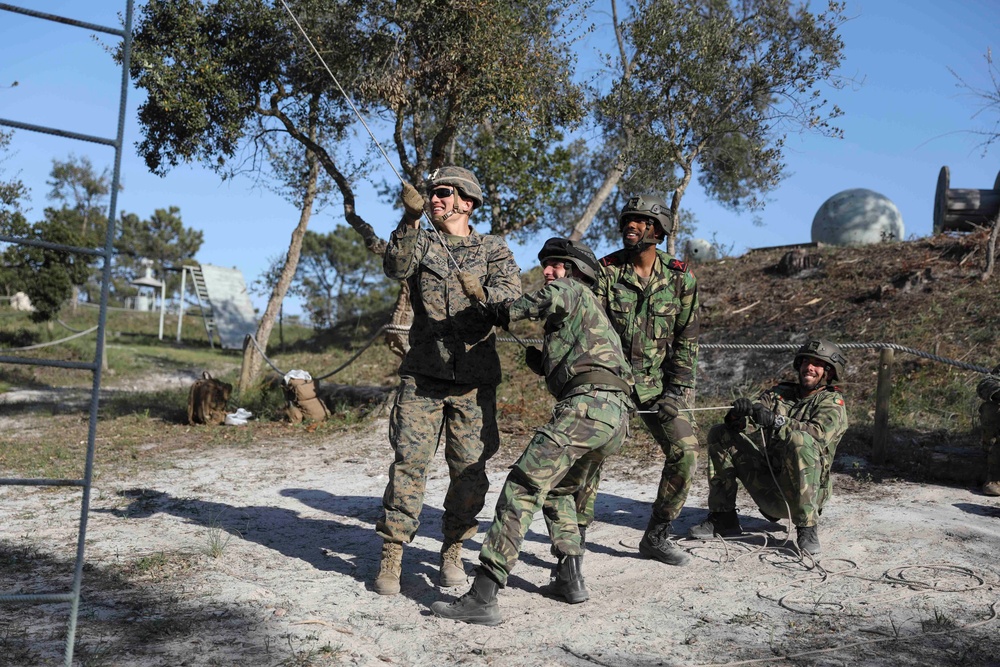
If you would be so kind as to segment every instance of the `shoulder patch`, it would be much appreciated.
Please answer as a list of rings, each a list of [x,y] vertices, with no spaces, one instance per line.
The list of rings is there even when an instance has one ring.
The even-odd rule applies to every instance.
[[[598,262],[603,266],[619,266],[622,264],[621,253],[616,251],[601,258]]]
[[[667,265],[668,269],[676,271],[683,272],[687,271],[688,267],[687,263],[675,258],[669,261]]]

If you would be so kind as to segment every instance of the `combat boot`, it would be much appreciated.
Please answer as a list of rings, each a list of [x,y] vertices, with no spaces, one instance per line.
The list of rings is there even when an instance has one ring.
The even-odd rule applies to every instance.
[[[736,511],[732,510],[721,512],[710,512],[707,518],[702,522],[690,528],[688,536],[697,539],[710,539],[714,537],[736,537],[742,535],[742,529]]]
[[[571,604],[581,603],[589,599],[589,593],[586,588],[582,572],[582,563],[583,555],[577,556],[560,556],[550,588],[551,592],[562,597]]]
[[[819,555],[821,550],[818,534],[818,530],[815,525],[810,527],[797,527],[797,536],[796,541],[800,551],[807,553],[814,557]]]
[[[401,544],[387,541],[383,543],[379,571],[374,583],[374,591],[380,595],[394,595],[400,593],[400,582],[402,553],[403,549]]]
[[[451,542],[446,540],[442,546],[440,571],[439,576],[439,585],[442,587],[453,587],[462,585],[467,583],[467,577],[461,557],[463,545],[461,541],[455,542]]]
[[[675,542],[669,539],[671,528],[670,522],[659,523],[655,519],[651,519],[644,535],[639,544],[639,550],[641,554],[649,558],[655,559],[667,564],[681,566],[687,564],[690,558]]]
[[[982,487],[982,493],[988,496],[1000,496],[1000,481],[987,481]]]
[[[429,609],[438,617],[474,624],[492,626],[497,625],[502,621],[497,600],[499,584],[481,569],[477,573],[471,589],[464,595],[450,604],[443,601],[434,602]]]

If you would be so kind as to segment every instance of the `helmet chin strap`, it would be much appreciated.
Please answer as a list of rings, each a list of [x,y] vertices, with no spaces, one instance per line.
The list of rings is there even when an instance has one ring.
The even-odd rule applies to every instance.
[[[452,209],[441,215],[440,221],[443,222],[447,221],[449,218],[456,214],[467,214],[471,212],[464,210],[459,207],[460,201],[459,197],[457,195],[457,189],[456,191],[456,197]]]

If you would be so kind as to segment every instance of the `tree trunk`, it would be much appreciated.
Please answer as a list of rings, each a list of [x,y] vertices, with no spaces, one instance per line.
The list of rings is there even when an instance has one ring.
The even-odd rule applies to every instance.
[[[284,266],[278,280],[274,286],[264,313],[259,324],[255,337],[257,346],[250,343],[244,346],[241,371],[237,389],[240,393],[249,390],[261,369],[263,358],[257,348],[266,353],[269,338],[275,321],[282,309],[283,300],[295,274],[300,257],[302,243],[311,216],[316,195],[319,176],[319,163],[315,155],[309,150],[307,157],[309,172],[306,190],[301,205],[299,223],[292,233]]]
[[[569,238],[575,241],[581,240],[591,224],[595,216],[620,180],[624,173],[625,166],[619,158],[614,167],[606,174],[605,180],[589,202],[584,212],[575,224]]]
[[[988,280],[992,274],[995,262],[995,257],[998,238],[1000,235],[1000,212],[993,222],[992,229],[987,242],[986,255],[986,265],[983,273],[981,274],[980,279],[984,281]]]
[[[586,207],[584,212],[575,224],[569,236],[571,240],[577,241],[581,240],[587,231],[597,213],[620,181],[625,172],[628,165],[625,156],[631,153],[633,146],[633,133],[630,127],[631,118],[626,113],[621,124],[624,140],[624,148],[607,174],[604,181]],[[631,78],[632,65],[625,47],[625,40],[618,17],[616,1],[612,0],[610,4],[612,11],[612,22],[618,48],[622,73],[622,82],[627,82]]]

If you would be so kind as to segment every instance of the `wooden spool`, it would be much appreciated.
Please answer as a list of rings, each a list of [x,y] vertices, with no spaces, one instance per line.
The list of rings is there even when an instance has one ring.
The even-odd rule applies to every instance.
[[[979,227],[988,227],[992,225],[1000,211],[1000,172],[997,177],[992,190],[970,189],[949,189],[950,176],[949,167],[943,166],[939,174],[934,204],[933,231],[937,234],[947,231],[970,232]]]

